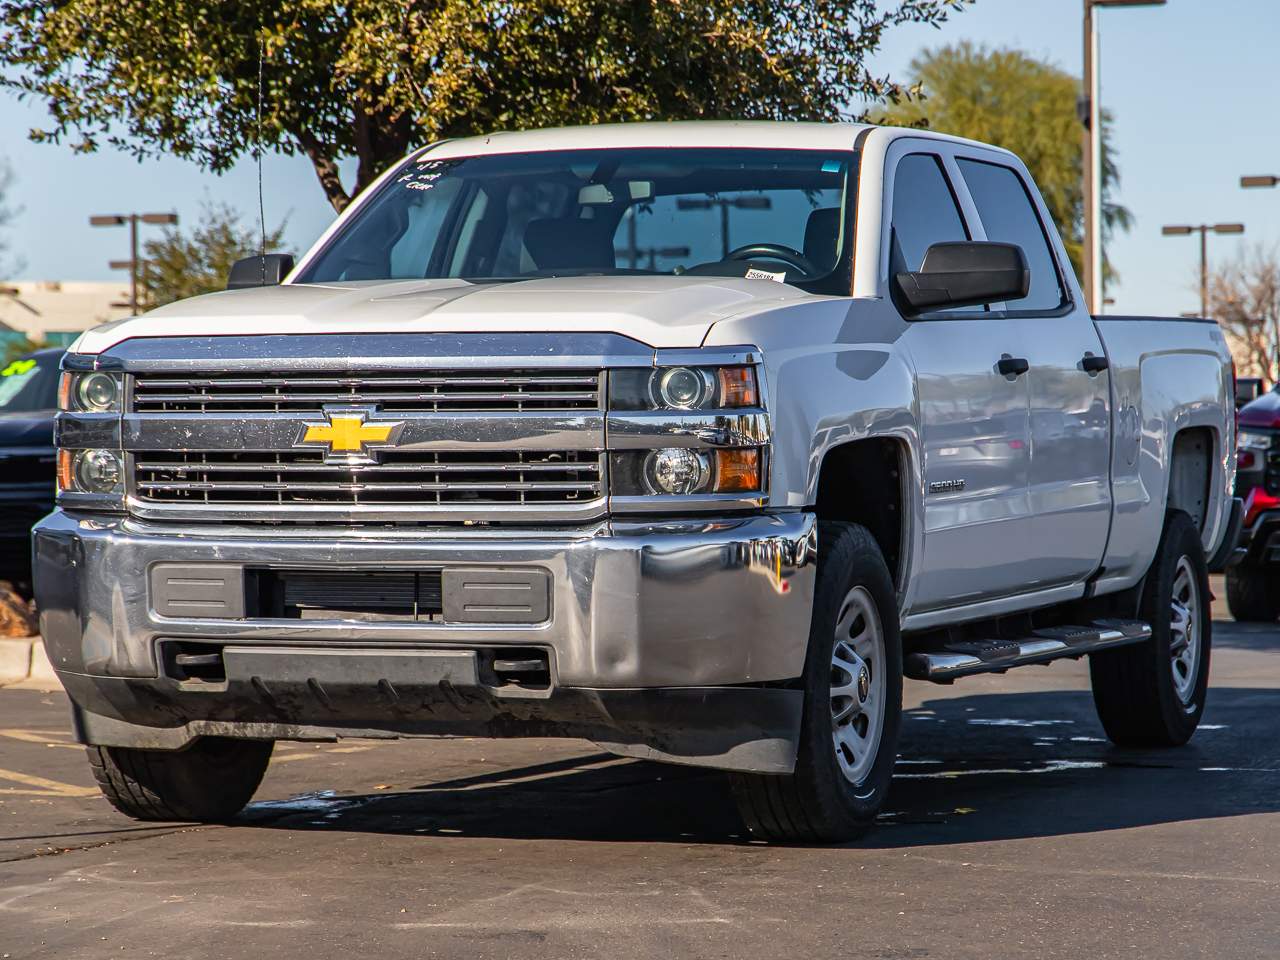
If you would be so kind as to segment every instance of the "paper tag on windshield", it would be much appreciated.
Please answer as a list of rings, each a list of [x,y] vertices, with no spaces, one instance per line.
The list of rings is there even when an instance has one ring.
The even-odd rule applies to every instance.
[[[785,282],[785,272],[777,273],[754,267],[749,267],[744,278],[751,279],[771,280],[780,283]]]

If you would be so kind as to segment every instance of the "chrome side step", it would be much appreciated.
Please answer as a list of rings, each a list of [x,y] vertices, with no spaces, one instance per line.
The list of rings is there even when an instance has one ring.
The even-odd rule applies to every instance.
[[[1143,642],[1152,636],[1150,624],[1133,620],[1106,619],[1096,621],[1089,626],[1061,626],[1035,630],[1030,637],[1010,640],[975,640],[950,642],[934,649],[917,650],[907,654],[904,660],[904,674],[910,678],[946,684],[961,677],[984,673],[1002,672],[1013,667],[1045,663],[1064,658],[1076,658],[1105,649]]]

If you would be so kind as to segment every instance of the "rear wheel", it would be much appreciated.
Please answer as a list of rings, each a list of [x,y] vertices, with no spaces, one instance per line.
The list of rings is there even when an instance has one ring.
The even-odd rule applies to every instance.
[[[871,827],[887,795],[892,777],[901,715],[902,659],[894,589],[878,545],[865,528],[847,523],[822,523],[819,533],[819,568],[804,679],[805,703],[795,772],[789,775],[733,774],[732,783],[741,814],[752,834],[764,839],[797,842],[836,842],[857,839]]]
[[[224,822],[236,815],[251,799],[267,769],[274,742],[220,738],[201,738],[182,751],[166,751],[88,746],[89,761],[101,791],[116,809],[135,819],[150,821]]]
[[[1280,578],[1272,567],[1255,564],[1241,563],[1227,568],[1225,575],[1227,603],[1233,619],[1243,622],[1273,622],[1280,618]]]
[[[1203,712],[1208,681],[1211,643],[1208,572],[1198,529],[1186,513],[1175,511],[1169,513],[1159,547],[1144,584],[1139,617],[1152,626],[1152,639],[1141,644],[1095,653],[1089,659],[1095,705],[1109,739],[1121,746],[1179,746],[1191,738]]]

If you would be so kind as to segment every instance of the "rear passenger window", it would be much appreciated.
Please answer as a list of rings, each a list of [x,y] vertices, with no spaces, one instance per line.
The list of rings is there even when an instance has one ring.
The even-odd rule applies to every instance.
[[[989,240],[1015,244],[1021,247],[1026,256],[1031,274],[1030,292],[1027,298],[1009,303],[1010,309],[1038,311],[1059,309],[1065,299],[1058,272],[1041,222],[1021,177],[1011,168],[968,159],[957,160]]]
[[[913,154],[903,158],[896,167],[893,191],[891,268],[893,272],[918,272],[929,247],[937,243],[969,240],[964,223],[939,159],[931,154]]]

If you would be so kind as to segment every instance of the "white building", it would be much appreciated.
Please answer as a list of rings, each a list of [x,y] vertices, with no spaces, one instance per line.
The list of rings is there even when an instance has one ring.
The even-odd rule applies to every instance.
[[[0,281],[0,335],[18,333],[33,341],[69,342],[71,335],[105,322],[129,316],[127,282],[35,281]]]

